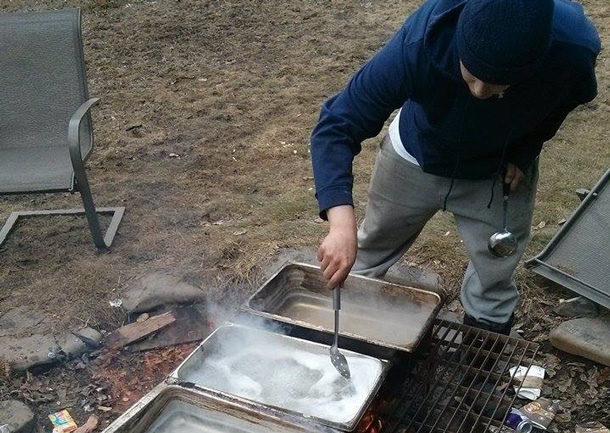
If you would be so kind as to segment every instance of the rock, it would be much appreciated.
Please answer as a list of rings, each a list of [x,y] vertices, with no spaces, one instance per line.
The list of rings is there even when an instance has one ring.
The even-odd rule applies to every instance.
[[[22,332],[39,324],[43,319],[39,316],[37,317],[29,313],[29,307],[25,306],[12,309],[5,313],[0,318],[0,337],[3,337],[13,335],[13,331],[19,330]]]
[[[20,306],[12,309],[3,314],[0,314],[0,337],[13,336],[17,336],[27,334],[42,333],[46,330],[49,320],[31,307],[29,306]]]
[[[29,407],[17,400],[0,401],[0,424],[7,424],[9,427],[9,432],[14,433],[34,433],[34,413],[29,408]]]
[[[36,334],[24,337],[0,337],[0,359],[6,361],[12,370],[21,371],[40,365],[51,364],[62,359],[75,357],[98,346],[102,339],[102,335],[94,329],[86,327],[74,333],[67,333],[58,337],[52,335]]]
[[[460,299],[455,299],[448,304],[447,304],[445,308],[449,311],[456,313],[463,313],[463,307],[462,307]]]
[[[56,339],[50,334],[44,334],[48,327],[48,320],[29,306],[21,306],[10,310],[0,316],[0,360],[4,360],[14,370],[24,370],[34,365],[52,363],[53,359],[49,358],[48,354],[56,345]]]
[[[582,201],[587,197],[590,192],[590,190],[586,189],[582,188],[584,189],[578,189],[575,191],[578,198]]]
[[[159,272],[155,272],[144,277],[132,286],[128,290],[123,299],[123,308],[130,313],[138,313],[152,310],[157,307],[162,305],[194,302],[206,300],[206,292],[173,276]]]
[[[142,127],[143,127],[143,125],[139,123],[135,123],[137,124],[132,124],[126,127],[125,131],[130,131],[138,129]]]
[[[596,317],[599,313],[599,309],[596,303],[588,299],[580,296],[566,300],[560,300],[560,304],[555,307],[553,311],[560,316],[572,318],[577,317]]]
[[[582,423],[576,425],[575,430],[576,433],[605,433],[609,431],[603,424],[597,421],[591,421]]]
[[[435,291],[440,294],[444,294],[443,293],[440,275],[428,268],[419,267],[419,266],[397,263],[389,269],[384,279],[388,281],[408,286]]]
[[[72,333],[82,341],[88,346],[93,349],[99,347],[100,344],[103,338],[102,334],[98,331],[90,327],[86,327]]]
[[[62,359],[68,359],[79,355],[85,352],[87,348],[86,344],[81,340],[77,337],[71,333],[67,333],[58,338],[57,342],[59,347],[59,354]]]
[[[40,334],[35,334],[31,336],[22,338],[8,337],[4,337],[0,338],[0,358],[8,362],[10,368],[17,371],[21,371],[37,365],[49,364],[55,362],[55,357],[49,357],[49,353],[57,351],[57,342],[54,336]]]
[[[610,320],[606,319],[592,318],[581,318],[568,321],[561,324],[550,333],[550,340],[553,346],[559,349],[569,353],[587,358],[610,367]]]
[[[456,313],[446,309],[441,309],[438,314],[437,317],[440,319],[453,322],[460,323],[462,322],[462,317]]]
[[[57,343],[64,356],[70,359],[79,356],[88,351],[99,347],[103,337],[99,332],[91,328],[87,327],[78,331],[67,333],[57,339]]]

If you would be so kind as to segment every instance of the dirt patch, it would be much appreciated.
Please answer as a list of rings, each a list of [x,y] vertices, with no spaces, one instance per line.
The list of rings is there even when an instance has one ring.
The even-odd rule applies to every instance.
[[[361,1],[181,0],[157,1],[93,0],[16,0],[0,3],[3,12],[84,6],[85,47],[90,94],[102,98],[101,105],[92,112],[97,141],[88,166],[94,197],[98,206],[126,206],[127,211],[111,254],[99,254],[93,247],[84,218],[57,217],[21,223],[0,252],[0,313],[24,305],[33,305],[61,331],[87,325],[111,331],[124,320],[107,302],[120,296],[136,278],[156,270],[171,272],[198,286],[217,277],[225,291],[205,286],[212,298],[241,300],[260,277],[260,267],[281,248],[317,244],[328,228],[318,220],[308,148],[310,134],[323,100],[341,88],[349,77],[387,39],[419,2]],[[593,185],[607,168],[610,151],[605,139],[610,116],[608,108],[608,58],[603,52],[598,65],[600,97],[571,115],[556,138],[544,148],[535,223],[546,221],[544,228],[535,231],[527,256],[538,252],[578,204],[574,189]],[[449,303],[456,298],[468,258],[449,215],[439,213],[404,260],[429,266],[443,276]],[[518,322],[529,338],[541,338],[559,320],[551,312],[559,298],[571,296],[520,268],[519,273],[523,298]],[[14,210],[80,207],[77,195],[48,195],[0,197],[0,218],[4,219]],[[371,140],[357,159],[354,171],[356,180],[355,200],[359,217],[363,215],[368,180],[377,149],[377,140]],[[605,0],[582,1],[605,41],[610,35],[610,7]],[[571,419],[608,418],[608,414],[586,402],[573,402]],[[50,384],[65,380],[60,370],[54,370],[47,376]],[[544,340],[546,351],[558,355]],[[78,374],[86,384],[92,377]]]
[[[105,351],[93,355],[92,359],[87,358],[74,360],[47,371],[38,371],[17,377],[0,379],[0,401],[10,398],[22,400],[35,412],[37,420],[37,432],[48,432],[51,425],[47,418],[48,414],[67,408],[79,425],[85,422],[92,412],[101,418],[100,425],[102,429],[164,379],[194,348],[196,344],[185,344],[180,346],[139,354]]]

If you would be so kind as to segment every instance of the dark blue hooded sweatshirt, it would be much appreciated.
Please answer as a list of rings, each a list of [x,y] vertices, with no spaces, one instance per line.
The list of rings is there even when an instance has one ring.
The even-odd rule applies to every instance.
[[[415,157],[424,172],[456,179],[492,179],[497,176],[505,162],[512,162],[525,172],[540,153],[543,143],[553,137],[570,111],[579,105],[591,101],[597,94],[595,62],[601,47],[599,37],[591,21],[586,17],[580,4],[566,0],[555,0],[551,45],[545,61],[532,78],[510,87],[503,96],[480,100],[472,96],[461,74],[454,34],[459,15],[467,0],[428,0],[410,17],[388,43],[352,77],[346,88],[323,104],[319,120],[311,138],[311,150],[317,197],[321,214],[324,219],[328,208],[352,203],[352,160],[361,149],[361,142],[378,134],[393,111],[402,107],[399,123],[400,136],[405,149]]]

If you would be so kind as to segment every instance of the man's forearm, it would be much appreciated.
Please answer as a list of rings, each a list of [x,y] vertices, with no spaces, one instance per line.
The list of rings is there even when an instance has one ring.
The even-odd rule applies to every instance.
[[[332,231],[337,230],[348,230],[353,231],[356,226],[355,212],[353,207],[350,205],[341,205],[328,209],[327,214],[331,232]]]

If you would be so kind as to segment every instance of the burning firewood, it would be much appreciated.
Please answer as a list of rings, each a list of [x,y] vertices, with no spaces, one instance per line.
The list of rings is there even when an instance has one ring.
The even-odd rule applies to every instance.
[[[106,342],[107,347],[114,349],[118,349],[143,338],[177,321],[171,311],[157,316],[151,317],[147,320],[143,322],[137,322],[130,324],[124,326],[115,331],[108,336]]]

